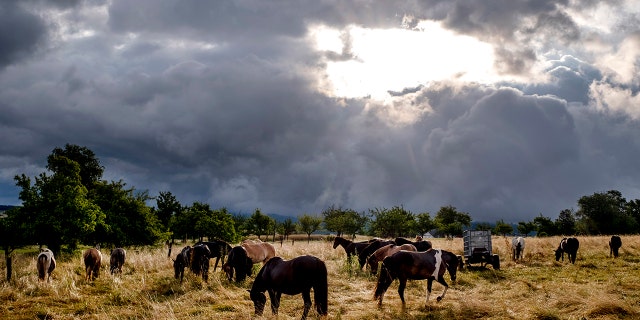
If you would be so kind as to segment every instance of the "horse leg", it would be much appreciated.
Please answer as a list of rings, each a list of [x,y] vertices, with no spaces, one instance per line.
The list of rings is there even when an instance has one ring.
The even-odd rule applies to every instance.
[[[312,305],[312,303],[310,293],[310,289],[306,290],[303,290],[302,295],[302,296],[304,303],[304,309],[303,314],[301,319],[306,319],[309,311]],[[317,300],[316,303],[318,303]]]
[[[438,296],[437,298],[437,302],[439,302],[444,298],[448,288],[448,285],[445,280],[443,276],[444,275],[440,275],[437,280],[440,283],[444,286],[444,290],[442,294],[443,295]]]
[[[220,259],[220,257],[216,257],[216,261],[214,265],[214,272],[216,271],[218,263]]]
[[[272,314],[277,316],[280,303],[281,293],[279,292],[274,291],[273,289],[269,289],[268,291],[270,298],[272,313]]]
[[[405,305],[404,292],[406,285],[407,279],[405,278],[399,278],[399,284],[398,293],[399,295],[403,306]]]
[[[432,290],[433,277],[429,277],[427,280],[427,285],[426,302],[427,307],[428,305],[429,298]]]

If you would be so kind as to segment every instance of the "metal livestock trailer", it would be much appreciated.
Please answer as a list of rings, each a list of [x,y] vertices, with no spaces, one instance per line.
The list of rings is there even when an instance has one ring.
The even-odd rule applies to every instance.
[[[463,232],[464,252],[464,256],[467,267],[472,265],[470,264],[480,263],[483,267],[489,264],[496,270],[500,269],[500,262],[498,254],[492,254],[492,248],[491,231],[487,230],[477,231],[466,230]]]

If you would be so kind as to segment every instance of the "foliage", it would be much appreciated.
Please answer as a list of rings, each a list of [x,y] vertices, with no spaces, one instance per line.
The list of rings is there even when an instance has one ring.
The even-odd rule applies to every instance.
[[[260,239],[261,235],[269,234],[268,233],[272,226],[275,222],[272,218],[262,213],[260,209],[256,209],[254,212],[245,223],[245,226],[248,232],[256,235]]]
[[[415,216],[409,211],[400,206],[396,206],[390,209],[383,208],[381,209],[377,208],[369,211],[373,217],[371,224],[370,233],[372,235],[387,238],[391,238],[408,235],[415,232]]]
[[[538,235],[543,235],[547,236],[556,235],[558,234],[556,225],[555,224],[551,219],[540,214],[538,217],[534,218],[533,222],[536,227],[536,231],[538,232]]]
[[[161,191],[156,199],[156,208],[155,213],[165,229],[170,229],[170,224],[171,218],[179,214],[182,209],[182,205],[180,203],[172,193],[168,191],[164,192]]]
[[[322,212],[325,228],[330,231],[336,232],[337,236],[349,235],[352,236],[363,231],[368,219],[364,214],[361,214],[351,209],[343,209],[339,207],[331,206]]]
[[[284,239],[287,239],[292,233],[296,231],[296,224],[294,223],[293,222],[291,218],[287,218],[282,224],[280,224],[282,234],[284,235]]]
[[[94,184],[98,182],[101,178],[104,170],[94,152],[87,148],[76,145],[66,144],[64,149],[58,147],[54,148],[52,152],[48,157],[48,162],[47,169],[55,173],[56,172],[64,171],[66,164],[56,161],[57,158],[63,157],[77,163],[80,167],[80,179],[82,184],[89,190],[93,189]]]
[[[560,212],[558,217],[555,222],[556,228],[559,234],[564,235],[571,235],[575,234],[576,230],[576,220],[574,216],[573,211],[569,209],[565,209]]]
[[[298,223],[301,231],[307,234],[308,238],[308,241],[310,241],[311,235],[314,232],[319,229],[319,228],[323,221],[322,218],[318,217],[311,216],[306,214],[301,215],[303,216],[298,217]]]
[[[464,212],[460,212],[453,206],[449,205],[440,208],[435,217],[434,220],[435,223],[440,232],[448,236],[457,236],[461,235],[463,231],[463,227],[469,227],[471,223],[471,218],[469,214]]]
[[[576,214],[582,221],[582,225],[585,229],[583,231],[589,234],[600,234],[629,233],[638,231],[638,223],[630,213],[634,211],[627,211],[628,206],[626,200],[618,190],[611,190],[604,193],[595,193],[590,196],[583,196],[578,201],[579,209]]]
[[[501,220],[497,221],[495,226],[492,232],[495,234],[499,234],[503,236],[513,233],[513,227],[509,224],[505,223],[504,220]]]
[[[199,202],[195,202],[189,207],[185,208],[184,213],[180,217],[185,219],[186,229],[191,228],[192,236],[201,239],[204,237],[211,239],[220,239],[229,242],[235,242],[238,240],[238,236],[236,232],[233,217],[228,212],[226,208],[222,208],[218,210],[212,210],[208,204]]]
[[[414,227],[417,234],[422,235],[428,232],[436,227],[436,226],[429,213],[427,212],[423,212],[425,213],[420,213],[415,216],[415,222]]]

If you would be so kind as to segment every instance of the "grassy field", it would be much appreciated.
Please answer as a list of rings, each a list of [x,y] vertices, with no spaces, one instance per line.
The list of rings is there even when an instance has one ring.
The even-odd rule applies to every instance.
[[[329,319],[640,319],[640,236],[624,236],[620,258],[608,258],[608,237],[579,237],[580,247],[575,265],[555,261],[553,251],[560,241],[560,237],[526,238],[525,259],[517,264],[511,261],[509,240],[498,236],[493,238],[494,252],[501,256],[501,270],[476,268],[459,272],[457,283],[451,284],[445,300],[435,303],[435,295],[439,295],[444,287],[434,282],[432,298],[425,307],[426,281],[409,281],[405,295],[408,304],[403,311],[397,292],[397,280],[388,290],[381,308],[372,300],[376,278],[346,262],[346,256],[341,246],[334,250],[327,240],[305,241],[298,238],[295,242],[275,243],[277,254],[286,259],[305,254],[315,255],[326,262],[329,273]],[[104,264],[99,279],[89,283],[84,280],[80,251],[69,257],[58,257],[58,265],[49,283],[38,282],[36,268],[36,248],[30,251],[17,253],[14,259],[14,277],[11,283],[0,281],[0,319],[253,319],[253,305],[247,292],[253,281],[253,277],[238,285],[227,281],[219,269],[214,273],[211,267],[209,283],[205,283],[188,272],[182,285],[174,279],[172,265],[165,248],[129,249],[122,276],[112,277]],[[302,297],[283,295],[279,319],[299,319],[302,311]],[[435,247],[462,254],[462,240],[431,239]],[[4,275],[7,269],[2,258],[0,269]],[[273,319],[267,306],[264,319]],[[313,308],[311,318],[318,317]],[[176,246],[174,254],[182,247]]]

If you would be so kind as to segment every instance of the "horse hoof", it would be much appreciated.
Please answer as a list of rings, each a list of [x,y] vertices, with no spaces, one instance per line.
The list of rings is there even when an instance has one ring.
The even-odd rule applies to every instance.
[[[442,297],[437,297],[436,301],[437,299],[437,302],[440,302],[442,299]]]

